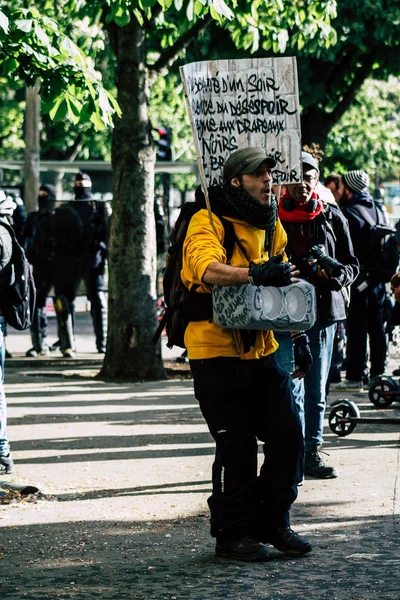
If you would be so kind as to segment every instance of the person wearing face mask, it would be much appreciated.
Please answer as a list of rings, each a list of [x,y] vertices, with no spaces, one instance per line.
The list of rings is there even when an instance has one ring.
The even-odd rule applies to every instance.
[[[92,183],[90,177],[84,173],[78,173],[75,178],[74,185],[75,200],[72,207],[78,214],[83,224],[83,235],[84,241],[82,265],[82,277],[86,286],[87,297],[89,301],[97,349],[99,353],[105,353],[107,330],[107,308],[105,274],[108,252],[108,236],[109,220],[111,212],[108,202],[94,201],[92,195]]]
[[[55,285],[55,304],[58,320],[59,338],[61,351],[65,357],[74,357],[76,353],[74,337],[75,307],[76,294],[82,278],[86,286],[87,296],[91,306],[91,313],[98,352],[105,352],[107,324],[107,308],[104,279],[107,256],[107,247],[109,212],[107,203],[94,201],[92,195],[92,181],[88,174],[80,172],[75,176],[73,187],[74,200],[56,210]]]
[[[49,347],[47,341],[47,331],[48,323],[45,308],[47,298],[53,284],[53,263],[54,241],[53,233],[56,198],[56,190],[53,185],[45,183],[40,186],[38,198],[38,210],[29,213],[26,220],[23,234],[25,251],[28,259],[33,268],[36,292],[36,300],[35,309],[30,330],[32,343],[32,347],[27,351],[26,356],[33,357],[49,354]]]
[[[302,181],[288,185],[284,195],[279,199],[279,217],[288,237],[286,250],[289,260],[295,263],[300,272],[300,276],[313,284],[316,288],[318,317],[314,326],[308,332],[313,362],[310,370],[303,380],[292,380],[293,390],[302,423],[305,443],[305,454],[304,471],[305,475],[318,478],[334,478],[338,474],[335,468],[325,463],[321,454],[321,448],[323,441],[323,425],[326,402],[326,385],[330,367],[337,322],[346,319],[345,297],[342,290],[354,281],[359,271],[359,263],[354,253],[347,222],[338,207],[323,203],[315,191],[319,180],[319,165],[314,156],[307,152],[302,152]],[[277,356],[279,361],[290,373],[293,369],[293,345],[290,336],[282,332],[275,335],[279,345]]]

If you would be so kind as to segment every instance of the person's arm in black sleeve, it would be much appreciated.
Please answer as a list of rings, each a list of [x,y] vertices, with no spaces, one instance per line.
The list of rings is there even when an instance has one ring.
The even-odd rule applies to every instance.
[[[333,215],[332,226],[336,237],[335,248],[335,258],[340,264],[335,277],[327,278],[326,283],[331,290],[339,290],[343,287],[351,285],[358,275],[360,268],[359,262],[354,253],[353,245],[350,233],[349,225],[345,217],[341,214],[339,210],[335,210]]]

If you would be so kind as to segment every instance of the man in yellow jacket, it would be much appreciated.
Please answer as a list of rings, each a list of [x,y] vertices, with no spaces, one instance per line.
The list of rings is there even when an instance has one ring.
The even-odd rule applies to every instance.
[[[187,326],[185,340],[197,398],[203,415],[216,444],[216,452],[212,475],[213,489],[209,502],[211,514],[211,535],[216,538],[216,553],[220,556],[246,561],[263,561],[269,558],[267,542],[286,554],[298,557],[311,551],[311,545],[307,539],[297,534],[290,528],[289,511],[297,496],[297,484],[302,478],[304,449],[300,420],[290,388],[289,375],[278,365],[274,353],[278,346],[271,331],[244,332],[222,328],[207,320],[191,320]],[[289,284],[297,274],[296,267],[285,261],[286,234],[277,216],[277,205],[272,193],[271,169],[276,164],[260,147],[236,150],[227,160],[224,169],[224,185],[209,188],[208,192],[213,214],[213,228],[206,208],[199,210],[191,219],[184,244],[181,277],[187,287],[201,294],[210,294],[213,285],[240,285],[250,283],[255,285],[280,286]],[[295,334],[295,370],[291,377],[304,377],[312,363],[306,334]],[[226,251],[223,245],[225,232],[222,220],[232,221],[236,242],[228,265]],[[264,461],[259,474],[257,467],[257,439],[263,442]],[[201,202],[202,193],[198,190],[197,199]]]

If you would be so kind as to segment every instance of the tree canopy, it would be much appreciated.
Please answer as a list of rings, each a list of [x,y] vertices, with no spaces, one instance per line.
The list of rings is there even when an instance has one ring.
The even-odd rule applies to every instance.
[[[362,169],[369,173],[371,177],[377,175],[381,181],[389,181],[398,179],[400,174],[400,80],[393,77],[388,81],[372,80],[366,80],[357,95],[352,105],[330,132],[325,150],[325,158],[324,163],[326,175],[330,171],[344,172],[354,169]]]
[[[337,0],[337,17],[331,22],[337,34],[337,43],[327,48],[320,47],[312,56],[304,49],[299,52],[298,59],[302,112],[302,131],[304,143],[318,142],[324,148],[329,133],[352,104],[363,83],[367,78],[386,79],[389,74],[400,75],[400,3],[396,0],[367,0],[361,3],[357,0]]]
[[[60,6],[46,0],[36,6],[25,7],[26,3],[20,0],[0,5],[0,67],[2,75],[23,81],[28,86],[33,86],[39,77],[41,84],[41,92],[43,111],[49,113],[53,120],[62,120],[68,113],[74,123],[90,121],[96,129],[101,129],[112,124],[112,115],[116,112],[120,115],[118,106],[114,99],[101,84],[101,75],[94,67],[93,62],[77,44],[65,33],[68,29],[65,18],[61,17]],[[74,29],[71,23],[69,29]]]
[[[389,15],[379,16],[375,1],[369,0],[361,5],[353,0],[339,0],[336,34],[329,23],[335,16],[336,4],[335,0],[303,0],[295,4],[278,0],[248,2],[244,0],[84,0],[35,1],[40,10],[26,8],[24,0],[16,0],[0,10],[0,65],[3,75],[19,78],[29,85],[41,77],[43,106],[53,120],[63,120],[68,114],[75,124],[90,121],[97,130],[110,123],[113,115],[112,154],[114,195],[110,245],[109,308],[109,332],[103,376],[138,379],[158,378],[163,376],[160,346],[154,348],[151,342],[155,327],[155,233],[153,209],[155,152],[152,137],[149,107],[158,76],[166,76],[174,63],[192,43],[192,55],[205,43],[202,34],[212,22],[219,29],[205,53],[220,45],[224,30],[229,34],[229,49],[240,48],[242,52],[253,52],[258,56],[280,52],[301,56],[300,73],[308,94],[302,95],[303,121],[308,136],[324,137],[341,115],[340,108],[360,88],[360,83],[375,67],[376,62],[366,50],[373,40],[373,52],[380,58],[377,46],[383,43],[393,50],[398,42],[389,32]],[[109,90],[113,79],[121,117],[114,113],[118,108],[113,95],[104,89],[98,69],[99,52],[92,40],[104,44],[113,54],[106,59],[111,68],[104,70],[104,83]],[[377,34],[373,16],[381,26],[379,39],[369,37],[363,30],[365,24]],[[387,0],[384,7],[394,7],[389,12],[392,20],[398,17],[397,2]],[[381,70],[390,69],[389,61],[382,61]],[[387,24],[386,42],[381,36]],[[85,28],[91,28],[93,35],[85,33]],[[312,52],[314,58],[306,58],[307,52]],[[383,7],[384,0],[377,0]]]

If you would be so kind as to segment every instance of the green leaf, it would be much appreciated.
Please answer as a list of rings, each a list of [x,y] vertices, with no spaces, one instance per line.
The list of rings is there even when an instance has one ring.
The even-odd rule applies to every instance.
[[[50,112],[49,114],[51,119],[55,121],[55,122],[60,121],[64,119],[68,113],[68,106],[64,96],[61,96],[56,102],[53,108]]]
[[[76,112],[76,108],[72,105],[70,96],[66,96],[65,98],[65,102],[67,106],[67,113],[75,125],[79,122],[80,118],[80,114]]]
[[[33,22],[30,18],[29,20],[26,19],[22,20],[16,20],[15,23],[16,28],[26,33],[30,32],[32,28]]]
[[[71,112],[79,117],[81,113],[82,109],[82,104],[76,97],[72,95],[68,95],[69,102],[71,106]]]
[[[54,30],[52,31],[56,32],[58,31],[58,27],[56,22],[52,19],[48,17],[44,16],[42,19],[44,25],[48,26],[48,28]]]
[[[144,22],[144,20],[143,16],[139,10],[138,9],[134,9],[133,13],[140,26],[143,26]]]
[[[112,95],[111,93],[106,90],[105,91],[113,109],[120,118],[122,114],[122,112],[117,101]]]
[[[115,16],[114,19],[115,23],[120,27],[124,27],[130,23],[131,19],[131,17],[128,11],[126,11],[119,16]]]
[[[204,6],[199,0],[195,0],[194,7],[194,11],[196,16],[200,16],[203,12],[204,8]]]
[[[219,13],[215,10],[214,6],[211,6],[210,9],[210,14],[212,18],[220,23],[222,23],[222,19]]]
[[[106,124],[108,123],[105,124],[100,115],[98,112],[95,112],[91,114],[90,120],[93,124],[95,128],[96,131],[100,131],[104,129]]]
[[[34,19],[40,19],[41,17],[39,10],[34,6],[31,6],[30,9],[31,14]]]
[[[215,10],[220,16],[224,17],[229,20],[233,19],[234,15],[230,8],[225,4],[224,0],[213,0],[213,6]]]
[[[9,31],[9,21],[6,15],[0,10],[0,26],[7,35]]]
[[[47,35],[37,22],[36,23],[35,21],[34,26],[35,33],[38,39],[43,46],[48,46],[49,44],[49,39]]]
[[[7,75],[11,74],[17,69],[19,65],[18,61],[14,58],[11,57],[7,59],[2,63],[2,69],[4,74]]]
[[[102,111],[107,114],[108,114],[112,111],[110,103],[106,93],[104,89],[100,88],[99,91],[99,106]]]
[[[189,21],[193,21],[194,17],[194,4],[193,0],[189,0],[186,11],[187,18]]]
[[[82,67],[85,66],[85,61],[83,53],[72,41],[71,39],[66,36],[64,36],[60,45],[60,49],[61,53],[65,56],[69,56],[73,58],[76,64]]]

